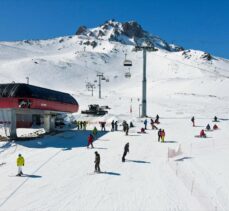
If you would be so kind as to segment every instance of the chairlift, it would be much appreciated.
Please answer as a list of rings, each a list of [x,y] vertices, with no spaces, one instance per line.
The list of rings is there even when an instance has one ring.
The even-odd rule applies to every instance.
[[[130,60],[125,59],[123,63],[124,66],[132,66],[132,61]]]
[[[131,73],[130,72],[126,72],[125,75],[126,78],[130,78],[131,77]]]
[[[94,83],[97,83],[97,80],[94,80]]]
[[[102,80],[106,80],[106,78],[104,76],[100,79]]]

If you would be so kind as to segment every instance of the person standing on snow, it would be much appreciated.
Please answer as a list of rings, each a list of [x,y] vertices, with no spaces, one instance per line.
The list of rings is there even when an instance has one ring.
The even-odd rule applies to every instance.
[[[115,125],[115,131],[118,131],[118,121],[115,121],[114,127]]]
[[[129,131],[129,126],[130,125],[126,124],[126,132],[125,130],[126,134],[127,136]]]
[[[111,125],[112,126],[111,131],[113,132],[115,127],[115,123],[114,120],[112,120]]]
[[[95,162],[95,172],[99,172],[97,173],[101,172],[100,167],[100,156],[98,152],[96,150],[95,152],[95,159],[94,164]]]
[[[19,153],[17,160],[18,173],[17,176],[22,176],[23,174],[22,170],[22,166],[24,166],[25,162],[23,156],[20,154]]]
[[[159,129],[158,134],[158,142],[160,142],[161,136],[161,131],[163,130]]]
[[[161,132],[161,142],[163,142],[164,144],[165,134],[164,128]]]
[[[93,143],[93,135],[91,133],[88,137],[88,143],[87,148],[89,148],[90,144],[92,148],[94,148]]]
[[[144,121],[145,131],[147,128],[147,119],[145,119]]]
[[[159,115],[157,113],[156,117],[155,122],[157,124],[161,123],[159,121]]]
[[[195,120],[194,115],[191,119],[192,123],[193,123],[193,127],[195,127]]]
[[[125,162],[125,157],[129,151],[129,143],[125,143],[127,144],[124,146],[124,152],[122,158],[122,162]]]
[[[92,132],[94,139],[95,141],[96,139],[97,133],[98,131],[96,127],[95,126]]]

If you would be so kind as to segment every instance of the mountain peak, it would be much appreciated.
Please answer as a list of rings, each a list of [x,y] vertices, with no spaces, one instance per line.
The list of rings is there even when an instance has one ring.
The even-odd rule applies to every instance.
[[[77,31],[75,35],[83,35],[89,37],[93,37],[93,38],[106,40],[118,42],[129,45],[142,45],[142,43],[146,43],[149,46],[154,46],[157,48],[159,48],[170,51],[178,51],[183,50],[183,48],[178,46],[173,45],[169,45],[166,41],[157,36],[155,36],[144,30],[142,26],[136,21],[132,20],[133,21],[123,22],[119,22],[113,19],[109,20],[108,20],[103,24],[98,27],[90,29],[84,26],[80,26]]]

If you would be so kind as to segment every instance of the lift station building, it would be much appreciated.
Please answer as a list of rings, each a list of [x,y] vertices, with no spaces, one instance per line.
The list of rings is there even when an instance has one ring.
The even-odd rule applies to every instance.
[[[73,113],[78,111],[79,107],[77,102],[70,94],[52,90],[27,84],[21,83],[12,83],[8,84],[0,84],[0,124],[9,129],[9,138],[17,138],[16,128],[31,128],[34,126],[43,126],[46,132],[54,131],[56,118],[59,114],[68,113]]]

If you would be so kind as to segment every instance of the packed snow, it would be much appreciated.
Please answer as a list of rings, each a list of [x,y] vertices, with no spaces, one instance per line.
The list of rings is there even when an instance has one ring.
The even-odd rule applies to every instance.
[[[81,107],[79,112],[68,116],[69,126],[53,134],[44,134],[44,129],[17,129],[18,137],[33,137],[20,141],[0,141],[0,210],[15,210],[19,211],[32,210],[82,210],[137,211],[142,210],[189,211],[223,211],[229,210],[229,169],[227,165],[229,161],[228,153],[229,147],[229,118],[228,114],[229,102],[229,61],[218,57],[208,60],[202,57],[205,52],[193,50],[177,52],[171,52],[159,48],[157,52],[147,52],[147,102],[148,126],[145,134],[138,133],[143,126],[144,117],[140,119],[142,82],[142,52],[133,52],[133,46],[81,35],[64,37],[47,40],[8,42],[0,42],[0,83],[19,82],[25,82],[28,76],[30,84],[71,93],[76,99]],[[107,115],[100,117],[84,116],[80,111],[86,109],[88,105],[97,103],[111,107]],[[94,91],[94,96],[86,89],[85,82],[95,83],[97,72],[102,72],[109,82],[102,81],[102,99],[98,99],[98,86]],[[158,142],[157,130],[152,130],[150,124],[150,118],[154,119],[157,113],[160,117],[160,124],[155,126],[166,130],[165,143]],[[213,116],[219,117],[218,130],[206,132],[208,138],[196,138],[201,129],[205,129],[208,123],[213,126]],[[16,160],[19,153],[25,157],[24,176],[20,177],[15,176],[17,172]],[[95,149],[87,148],[87,137],[95,126],[99,129],[97,140],[93,142]],[[94,173],[95,150],[101,155],[101,166],[102,173]],[[79,120],[88,121],[87,130],[77,130],[70,121]],[[127,136],[122,130],[123,119],[134,124]],[[128,141],[130,145],[130,151],[126,157],[126,162],[121,162],[124,146]],[[134,63],[130,70],[122,65],[126,55],[128,59]],[[117,120],[119,124],[118,131],[111,132],[111,120]],[[82,43],[88,40],[95,41],[99,44],[94,47]],[[99,121],[106,121],[106,131],[100,131]],[[196,127],[192,127],[191,116],[196,116]],[[128,70],[131,74],[130,79],[124,76]],[[5,134],[4,127],[1,127],[1,136]]]

